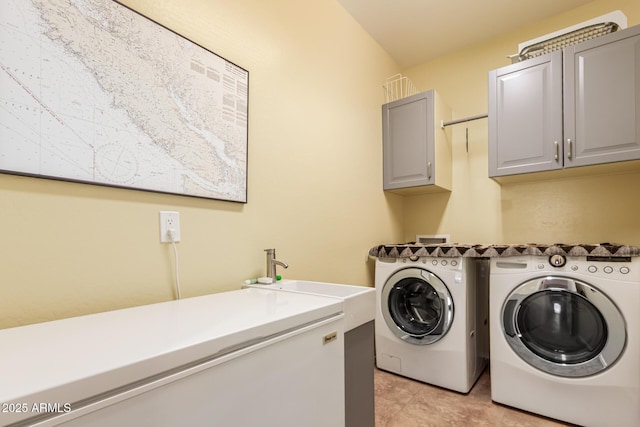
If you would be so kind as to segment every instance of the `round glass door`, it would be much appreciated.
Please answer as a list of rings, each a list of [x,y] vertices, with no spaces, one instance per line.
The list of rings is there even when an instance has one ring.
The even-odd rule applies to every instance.
[[[450,328],[453,318],[453,303],[451,295],[442,281],[431,272],[418,268],[407,268],[397,272],[389,278],[382,291],[381,308],[386,323],[396,336],[410,343],[421,345],[431,344],[442,338]]]
[[[526,362],[543,371],[560,376],[577,377],[592,375],[605,369],[617,360],[625,347],[626,335],[624,321],[617,307],[602,292],[583,282],[572,279],[556,277],[545,277],[529,281],[521,285],[509,296],[503,308],[503,328],[507,341],[513,350]]]

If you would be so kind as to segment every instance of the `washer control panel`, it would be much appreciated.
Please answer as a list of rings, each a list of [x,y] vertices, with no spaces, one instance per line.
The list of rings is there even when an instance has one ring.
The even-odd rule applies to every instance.
[[[411,257],[407,258],[398,258],[397,261],[399,263],[424,265],[428,267],[430,266],[444,268],[448,268],[454,270],[459,268],[461,264],[461,259],[459,258],[426,257]]]
[[[551,269],[559,271],[566,271],[594,275],[603,277],[624,278],[627,280],[632,280],[631,275],[638,275],[640,270],[640,259],[628,257],[567,257],[560,255],[553,255],[546,260],[542,257],[536,257],[535,269],[540,270],[546,270]]]

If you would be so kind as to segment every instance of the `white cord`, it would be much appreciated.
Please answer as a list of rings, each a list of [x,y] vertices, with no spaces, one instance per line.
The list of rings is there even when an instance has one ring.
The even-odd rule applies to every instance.
[[[181,292],[179,278],[179,264],[177,248],[174,240],[173,239],[173,230],[169,230],[168,232],[171,240],[171,244],[173,248],[174,253],[175,265],[175,283],[176,289],[177,299],[181,299]]]

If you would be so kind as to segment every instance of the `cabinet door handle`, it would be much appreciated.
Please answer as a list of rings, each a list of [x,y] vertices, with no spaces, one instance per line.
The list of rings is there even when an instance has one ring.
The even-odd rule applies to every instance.
[[[567,158],[570,159],[572,158],[572,143],[571,139],[567,139],[568,150],[567,154]]]
[[[428,179],[431,179],[431,162],[428,162],[427,165],[427,175]]]
[[[559,146],[558,141],[554,141],[554,145],[555,153],[554,158],[557,162],[559,158]]]

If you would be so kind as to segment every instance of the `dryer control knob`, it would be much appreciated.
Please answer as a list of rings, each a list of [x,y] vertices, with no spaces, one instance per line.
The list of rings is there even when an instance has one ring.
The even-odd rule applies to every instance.
[[[605,266],[603,270],[604,272],[609,274],[613,272],[613,268],[610,266]]]
[[[628,267],[621,267],[620,270],[621,273],[623,274],[627,274],[631,271],[630,270]]]
[[[588,271],[591,273],[596,273],[598,270],[596,266],[592,265],[591,264],[588,268]]]
[[[561,267],[565,265],[566,263],[566,259],[564,256],[560,255],[553,255],[549,258],[549,262],[552,266],[557,267]]]

